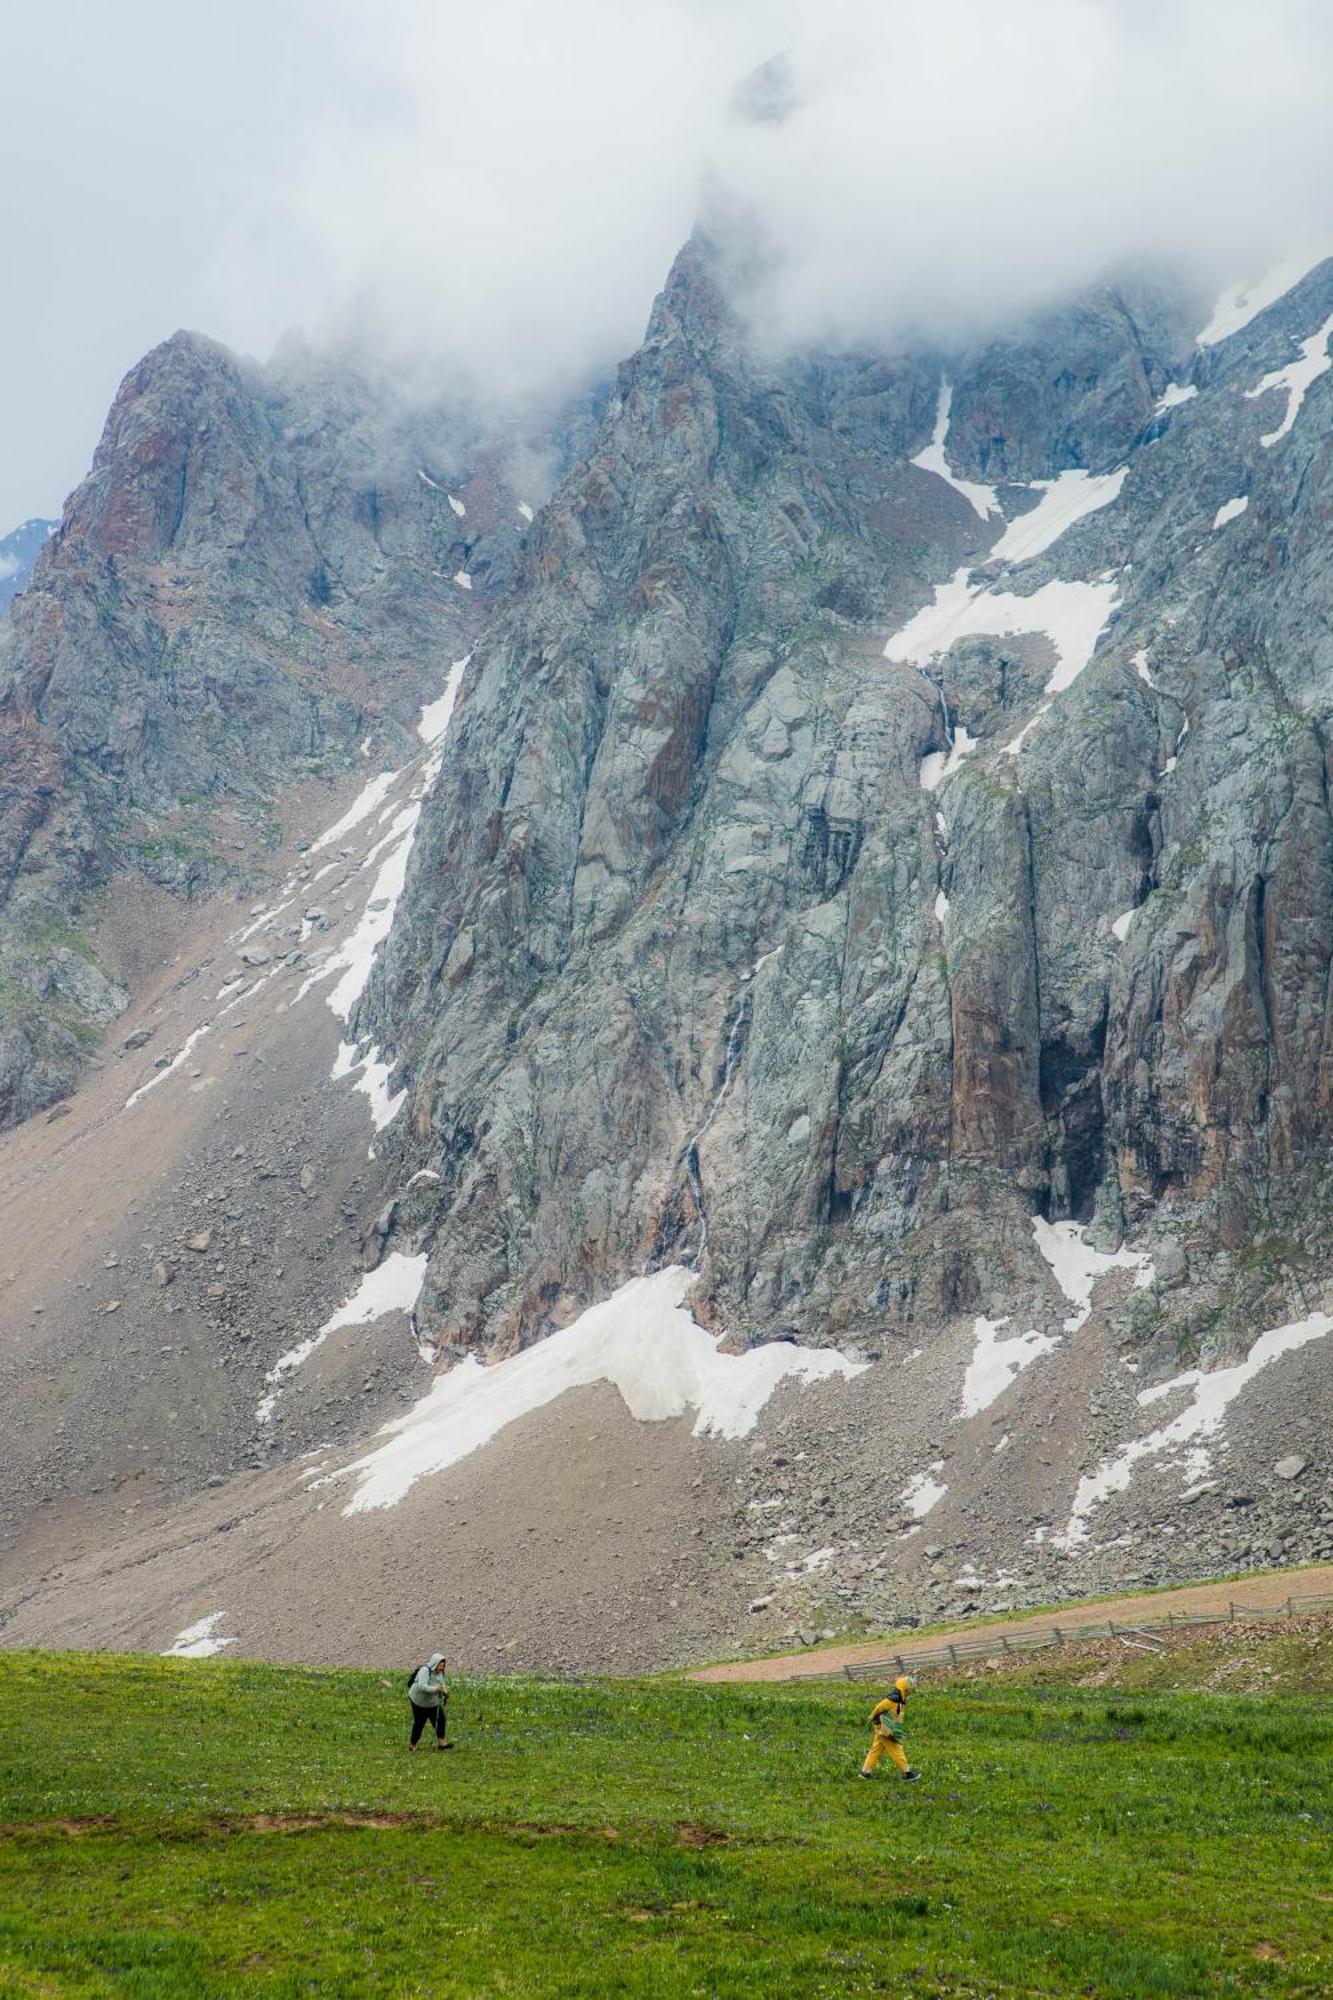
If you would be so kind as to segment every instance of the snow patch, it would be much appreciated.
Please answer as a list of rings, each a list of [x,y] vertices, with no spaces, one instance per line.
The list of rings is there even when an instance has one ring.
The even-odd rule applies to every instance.
[[[949,899],[941,888],[937,893],[934,901],[933,910],[936,922],[943,928],[949,911]]]
[[[214,1017],[193,1030],[174,1057],[128,1097],[123,1108],[128,1111],[180,1069],[201,1041],[209,1035],[223,1019],[244,1001],[260,991],[283,967],[280,961],[249,985],[242,986],[240,991],[235,991]],[[234,989],[235,982],[228,982]]]
[[[468,655],[452,664],[442,693],[436,700],[423,706],[417,725],[417,735],[428,744],[434,744],[443,738],[449,727],[463,675],[472,656]]]
[[[979,746],[978,741],[971,736],[965,725],[960,724],[955,732],[948,752],[930,752],[922,760],[920,771],[920,785],[923,790],[935,792],[946,778],[959,768],[966,757]]]
[[[936,1460],[926,1470],[915,1475],[906,1483],[900,1494],[900,1500],[917,1521],[923,1520],[945,1496],[948,1490],[947,1484],[939,1482],[935,1476],[944,1469],[944,1460]]]
[[[184,1629],[164,1652],[163,1657],[203,1658],[213,1656],[234,1643],[234,1638],[218,1636],[217,1629],[228,1614],[217,1612],[206,1616]]]
[[[472,579],[466,571],[461,570],[453,575],[453,580],[459,587],[469,591],[472,589]]]
[[[1112,935],[1121,943],[1126,941],[1130,927],[1137,913],[1138,905],[1113,919],[1111,926]]]
[[[374,1270],[363,1275],[353,1295],[325,1321],[316,1332],[279,1357],[264,1377],[268,1393],[261,1400],[255,1413],[259,1422],[269,1421],[284,1383],[332,1333],[346,1327],[370,1323],[394,1310],[410,1313],[415,1306],[423,1284],[428,1261],[426,1252],[415,1255],[394,1251]]]
[[[1058,1344],[1057,1338],[1034,1331],[1001,1339],[1001,1330],[1010,1323],[1007,1317],[992,1321],[979,1315],[974,1322],[974,1353],[964,1378],[960,1419],[966,1419],[978,1415],[998,1399],[1021,1372]]]
[[[1037,1249],[1049,1265],[1065,1298],[1075,1309],[1064,1325],[1067,1332],[1079,1331],[1090,1315],[1093,1290],[1098,1279],[1114,1269],[1134,1269],[1136,1290],[1144,1288],[1153,1281],[1154,1267],[1149,1255],[1122,1247],[1111,1253],[1100,1252],[1087,1242],[1078,1224],[1070,1220],[1052,1224],[1038,1215],[1031,1220]]]
[[[1041,704],[1027,724],[1007,743],[1003,745],[999,754],[1003,756],[1016,756],[1021,750],[1025,742],[1050,710],[1052,702],[1048,700]]]
[[[1051,581],[1027,596],[985,591],[968,583],[968,570],[961,569],[946,583],[936,587],[934,602],[917,613],[885,646],[884,656],[894,662],[926,667],[961,639],[973,636],[1006,636],[1034,633],[1048,637],[1057,655],[1057,664],[1044,692],[1051,696],[1070,687],[1087,665],[1117,602],[1116,584]]]
[[[736,1439],[749,1435],[777,1386],[787,1378],[805,1382],[859,1375],[866,1366],[833,1351],[773,1342],[738,1355],[721,1353],[719,1339],[695,1323],[686,1304],[695,1275],[679,1265],[630,1282],[568,1326],[509,1359],[485,1367],[473,1355],[441,1377],[415,1407],[380,1433],[385,1440],[344,1470],[359,1483],[343,1513],[352,1515],[394,1506],[422,1479],[472,1454],[514,1421],[545,1407],[569,1390],[610,1381],[638,1421],[665,1421],[695,1410],[694,1434]]]
[[[1189,721],[1187,716],[1183,721],[1172,753],[1167,759],[1160,776],[1170,775],[1177,767],[1180,752],[1189,733]]]
[[[530,524],[534,518],[534,511],[532,507],[526,503],[521,501],[517,503],[517,510],[524,519]]]
[[[447,493],[447,497],[449,505],[456,516],[460,518],[466,517],[466,505],[451,493]]]
[[[1249,505],[1249,496],[1239,496],[1226,502],[1218,509],[1213,524],[1214,532],[1245,514]]]
[[[369,782],[346,812],[311,843],[310,853],[315,853],[344,838],[381,806],[397,779],[399,773],[390,771],[377,774]]]
[[[298,1000],[335,973],[342,973],[326,1002],[338,1018],[346,1022],[367,984],[377,949],[388,934],[404,884],[421,805],[419,800],[401,809],[382,845],[390,848],[371,889],[367,904],[353,931],[317,970],[308,976],[297,996]]]
[[[1180,1454],[1184,1479],[1196,1482],[1206,1477],[1211,1464],[1211,1445],[1221,1430],[1229,1407],[1251,1382],[1272,1363],[1333,1331],[1333,1317],[1317,1312],[1304,1320],[1265,1332],[1254,1342],[1244,1360],[1230,1367],[1209,1371],[1192,1370],[1139,1393],[1136,1400],[1145,1408],[1187,1389],[1191,1399],[1174,1419],[1146,1436],[1127,1442],[1080,1481],[1067,1526],[1056,1542],[1068,1547],[1088,1539],[1087,1519],[1095,1508],[1115,1494],[1127,1490],[1136,1467],[1145,1459],[1167,1453]]]
[[[1161,415],[1194,399],[1200,394],[1196,385],[1173,384],[1169,385],[1154,406],[1154,414]]]
[[[1280,388],[1287,393],[1287,408],[1282,422],[1276,430],[1262,437],[1260,443],[1266,449],[1270,449],[1292,431],[1305,397],[1311,385],[1333,366],[1333,359],[1328,350],[1333,331],[1333,313],[1315,334],[1301,343],[1299,356],[1285,368],[1269,373],[1246,395],[1251,401]]]
[[[989,553],[988,562],[1024,563],[1043,553],[1080,519],[1113,503],[1118,498],[1129,470],[1127,465],[1110,474],[1096,475],[1081,469],[1066,470],[1053,479],[1031,482],[1041,496],[1036,506],[1008,525],[1005,532]]]
[[[1132,663],[1140,680],[1151,690],[1155,690],[1155,684],[1151,677],[1148,655],[1145,649],[1141,649],[1132,657]]]
[[[337,1082],[360,1071],[353,1088],[367,1097],[374,1130],[381,1131],[394,1119],[406,1100],[407,1093],[405,1089],[389,1094],[388,1079],[394,1064],[381,1060],[378,1045],[372,1045],[364,1056],[358,1057],[354,1044],[341,1041],[329,1079]]]
[[[949,466],[946,450],[953,391],[948,379],[942,376],[939,388],[935,425],[931,443],[910,461],[913,465],[942,479],[968,502],[983,522],[1001,511],[995,489],[990,486],[967,481],[956,476]]]

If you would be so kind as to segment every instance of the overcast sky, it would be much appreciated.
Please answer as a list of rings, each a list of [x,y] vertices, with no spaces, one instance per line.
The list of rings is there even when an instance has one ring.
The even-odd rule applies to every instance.
[[[0,324],[0,532],[30,513],[52,513],[86,468],[116,382],[146,348],[186,324],[264,356],[287,328],[358,336],[394,361],[501,391],[542,388],[607,363],[630,348],[706,185],[752,221],[770,253],[771,282],[756,308],[773,338],[867,340],[915,325],[946,334],[1022,308],[1138,249],[1199,259],[1230,279],[1294,248],[1333,246],[1333,8],[1324,0],[714,0],[235,0],[210,11],[168,0],[66,0],[58,7],[8,5],[0,22],[0,193],[7,286]],[[737,80],[781,50],[790,53],[795,99],[783,122],[744,122],[727,109]]]

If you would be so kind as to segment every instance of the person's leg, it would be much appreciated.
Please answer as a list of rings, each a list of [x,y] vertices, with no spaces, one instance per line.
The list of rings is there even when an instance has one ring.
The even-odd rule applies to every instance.
[[[446,1736],[447,1721],[445,1705],[442,1701],[433,1712],[433,1719],[437,1744],[442,1744]]]
[[[860,1774],[867,1777],[873,1774],[884,1754],[887,1740],[880,1731],[875,1731]]]
[[[886,1737],[884,1743],[884,1751],[893,1761],[904,1776],[908,1773],[911,1767],[903,1744],[895,1739]]]
[[[409,1747],[414,1749],[417,1745],[425,1726],[429,1712],[419,1706],[414,1702],[409,1702],[412,1713],[412,1726]]]

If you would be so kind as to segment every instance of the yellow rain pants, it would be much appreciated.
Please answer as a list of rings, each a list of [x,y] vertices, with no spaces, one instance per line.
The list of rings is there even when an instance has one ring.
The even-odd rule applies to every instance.
[[[902,1741],[877,1725],[872,1733],[872,1741],[862,1768],[863,1774],[870,1775],[887,1754],[904,1775],[911,1767]]]

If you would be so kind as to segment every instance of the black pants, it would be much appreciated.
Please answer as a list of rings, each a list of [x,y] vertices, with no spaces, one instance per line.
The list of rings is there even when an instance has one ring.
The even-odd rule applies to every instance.
[[[433,1721],[437,1740],[444,1741],[446,1732],[446,1713],[443,1701],[433,1708],[422,1707],[409,1698],[409,1704],[413,1717],[410,1741],[411,1746],[416,1745],[428,1723]]]

